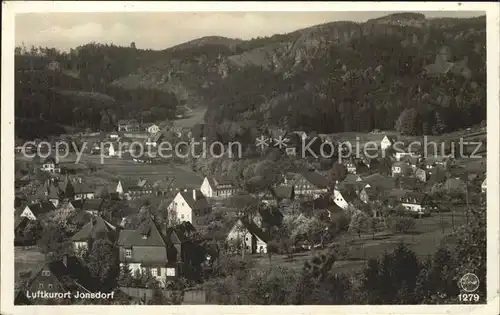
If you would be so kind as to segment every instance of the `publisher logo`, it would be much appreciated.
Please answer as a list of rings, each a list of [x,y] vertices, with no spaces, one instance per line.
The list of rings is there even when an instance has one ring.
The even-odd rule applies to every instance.
[[[459,281],[459,286],[465,291],[471,293],[475,291],[479,288],[479,283],[480,283],[479,279],[475,274],[471,273],[466,273]]]

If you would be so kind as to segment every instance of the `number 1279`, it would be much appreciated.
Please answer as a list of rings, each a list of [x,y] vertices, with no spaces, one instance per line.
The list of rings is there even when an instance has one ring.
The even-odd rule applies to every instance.
[[[469,293],[470,294],[464,293],[458,295],[458,300],[461,302],[479,302],[480,298],[479,294],[475,294]]]

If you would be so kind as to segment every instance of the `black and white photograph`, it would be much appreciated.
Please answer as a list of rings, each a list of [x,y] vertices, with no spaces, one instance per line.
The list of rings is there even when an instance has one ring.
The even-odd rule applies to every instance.
[[[8,50],[1,49],[10,70],[2,70],[2,105],[2,314],[16,314],[17,307],[69,306],[268,305],[308,306],[458,305],[466,313],[498,314],[498,269],[498,241],[498,21],[499,3],[443,3],[435,10],[430,3],[361,3],[314,10],[297,3],[224,3],[192,2],[182,10],[161,10],[161,1],[148,10],[136,1],[126,10],[123,3],[106,3],[114,9],[101,11],[96,3],[48,2],[29,3],[38,9],[30,13],[26,2],[16,13],[14,1],[3,5],[10,10]]]

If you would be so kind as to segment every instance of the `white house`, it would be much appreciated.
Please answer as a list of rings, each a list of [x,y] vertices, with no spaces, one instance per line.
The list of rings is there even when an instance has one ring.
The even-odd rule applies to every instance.
[[[411,193],[407,193],[400,197],[400,199],[402,206],[406,208],[408,210],[419,214],[423,214],[429,211],[428,207],[430,206],[428,203],[427,195],[422,193],[412,192]]]
[[[150,124],[146,124],[145,129],[145,130],[148,134],[153,135],[159,132],[160,130],[159,126],[153,123],[148,123]]]
[[[237,247],[244,246],[245,251],[249,253],[267,253],[267,244],[270,240],[268,236],[259,228],[254,224],[256,223],[245,221],[247,220],[238,219],[238,220],[228,234],[226,239],[229,244],[233,244],[237,246]]]
[[[56,158],[51,157],[47,157],[43,163],[41,169],[43,171],[53,173],[60,173],[60,169],[59,165],[55,159]]]
[[[344,210],[346,210],[352,205],[351,202],[350,198],[345,194],[347,196],[344,196],[339,189],[335,188],[333,192],[333,198],[334,202],[336,205]]]
[[[25,217],[29,219],[30,220],[36,220],[40,217],[39,216],[44,214],[53,210],[55,210],[55,207],[53,203],[48,201],[41,201],[41,202],[34,204],[27,205],[23,210],[21,214],[20,213],[20,217]]]
[[[386,150],[392,146],[394,144],[395,140],[393,137],[389,137],[386,135],[384,135],[380,142],[380,147],[382,150]]]
[[[179,222],[189,222],[196,227],[196,226],[208,224],[207,217],[211,212],[212,209],[206,198],[200,190],[194,189],[190,191],[186,190],[181,192],[178,192],[170,204],[167,208],[168,212],[173,214]]]
[[[231,196],[236,193],[236,188],[229,179],[221,178],[205,177],[200,188],[200,190],[206,198],[226,198]]]

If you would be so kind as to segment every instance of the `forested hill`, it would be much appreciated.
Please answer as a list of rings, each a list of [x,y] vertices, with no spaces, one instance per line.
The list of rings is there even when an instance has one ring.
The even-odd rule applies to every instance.
[[[247,40],[232,39],[216,36],[205,37],[161,51],[136,49],[134,42],[128,48],[91,43],[63,54],[52,49],[17,50],[17,55],[43,55],[43,71],[52,77],[56,71],[46,69],[46,65],[55,59],[60,66],[59,75],[74,78],[63,83],[75,81],[74,85],[50,89],[52,95],[59,90],[83,91],[109,95],[99,98],[98,104],[89,103],[94,124],[90,125],[76,115],[72,115],[73,125],[106,128],[114,119],[129,116],[160,120],[172,118],[178,103],[208,107],[205,119],[205,133],[209,138],[221,140],[247,136],[257,129],[274,126],[321,133],[347,131],[369,131],[375,129],[399,129],[406,134],[437,133],[457,129],[479,123],[486,118],[486,17],[463,19],[427,19],[422,14],[399,13],[361,23],[347,22],[333,22],[270,37]],[[82,108],[71,101],[55,101],[51,107],[56,114],[62,108]],[[51,118],[60,122],[70,120],[65,116]],[[27,107],[19,103],[16,109]],[[39,103],[47,102],[41,97]]]

